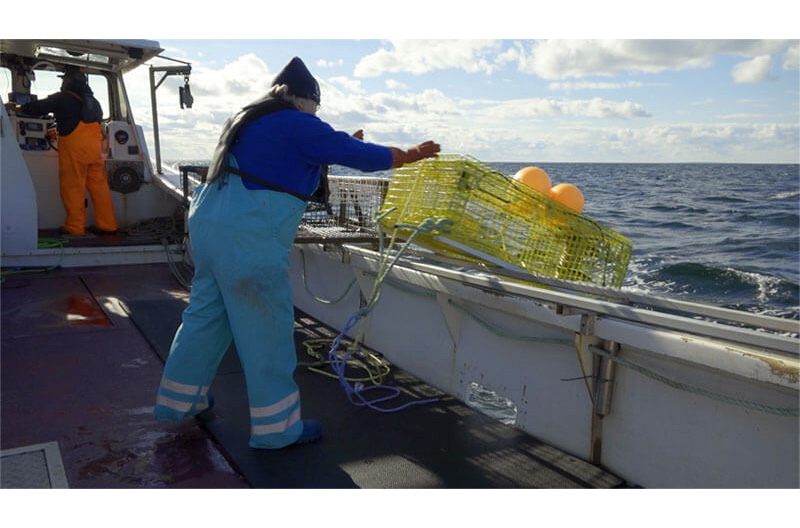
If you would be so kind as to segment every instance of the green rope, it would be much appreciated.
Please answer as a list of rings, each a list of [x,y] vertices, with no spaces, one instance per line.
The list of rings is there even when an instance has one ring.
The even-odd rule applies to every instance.
[[[36,273],[44,273],[55,269],[59,267],[63,259],[64,247],[68,241],[60,238],[39,238],[37,241],[37,248],[41,249],[56,248],[60,248],[60,251],[58,260],[54,265],[43,268],[35,268],[19,269],[2,271],[0,274],[0,282],[5,281],[6,277],[13,275]]]
[[[427,291],[409,288],[398,282],[389,278],[384,278],[384,284],[388,285],[396,289],[415,296],[431,298],[435,298],[437,294]],[[374,273],[370,272],[366,272],[364,273],[373,277],[378,276]]]
[[[307,275],[306,260],[304,251],[300,248],[300,252],[302,263],[302,275],[304,287],[307,293],[316,301],[325,304],[335,304],[341,301],[349,292],[352,287],[356,282],[356,279],[353,279],[342,294],[334,300],[329,300],[316,296],[309,288],[307,280]]]
[[[396,208],[392,208],[376,214],[376,225],[378,229],[378,237],[380,260],[377,274],[372,289],[365,306],[359,310],[360,315],[354,341],[357,344],[363,341],[364,330],[363,325],[366,317],[379,300],[382,292],[384,282],[391,270],[420,233],[429,233],[436,230],[445,233],[449,233],[453,222],[447,219],[436,221],[430,218],[425,220],[420,225],[394,225],[393,233],[388,247],[384,248],[384,234],[381,225],[381,219],[392,212]],[[397,252],[391,257],[391,252],[396,240],[398,229],[412,230],[411,234]]]
[[[792,409],[778,408],[727,396],[703,389],[691,386],[671,379],[651,371],[645,368],[613,355],[600,348],[590,345],[589,348],[593,353],[607,358],[623,366],[636,371],[652,379],[667,385],[673,388],[696,394],[727,403],[781,416],[798,416],[798,409]]]
[[[498,330],[482,319],[467,309],[452,300],[448,300],[448,303],[454,306],[473,319],[494,334],[504,338],[522,341],[528,341],[546,343],[561,344],[571,346],[575,344],[571,339],[548,338],[543,338],[510,334],[505,333]]]
[[[63,249],[65,244],[68,242],[66,239],[60,238],[39,238],[37,241],[37,246],[39,249],[48,248],[58,247]]]
[[[177,264],[173,258],[169,246],[169,242],[167,238],[161,238],[161,242],[164,249],[170,271],[181,286],[190,291],[192,287],[191,284],[191,278],[186,279],[177,267]],[[185,240],[180,243],[183,249],[184,255],[186,251],[186,242]]]

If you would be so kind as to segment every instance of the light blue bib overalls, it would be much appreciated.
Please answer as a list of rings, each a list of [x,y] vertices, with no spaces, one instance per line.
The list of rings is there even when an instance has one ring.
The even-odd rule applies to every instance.
[[[295,443],[303,430],[299,392],[293,376],[296,365],[296,354],[293,333],[294,315],[290,282],[288,278],[290,249],[306,206],[305,202],[290,194],[268,190],[247,190],[238,176],[230,175],[220,185],[217,181],[198,187],[189,210],[189,230],[195,268],[189,305],[182,315],[182,323],[174,338],[158,392],[154,416],[158,420],[175,421],[200,413],[208,407],[208,391],[223,356],[234,338],[246,379],[251,421],[250,447],[276,449]]]

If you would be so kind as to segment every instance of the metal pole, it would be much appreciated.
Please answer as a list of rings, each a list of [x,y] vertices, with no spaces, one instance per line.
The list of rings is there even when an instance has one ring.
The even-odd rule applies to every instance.
[[[167,76],[172,75],[181,74],[187,77],[191,72],[191,66],[187,62],[185,66],[170,66],[162,67],[150,66],[149,71],[153,128],[156,162],[156,173],[162,174],[159,130],[157,113],[157,105],[156,90],[163,82]],[[158,84],[155,83],[155,71],[165,72]]]
[[[595,396],[595,412],[601,416],[605,416],[609,414],[611,409],[611,403],[616,366],[615,362],[607,358],[602,358],[600,363],[601,367],[598,371],[597,388]],[[606,344],[605,349],[613,355],[618,355],[620,347],[618,343],[611,341]]]
[[[610,359],[594,355],[594,363],[595,393],[591,425],[590,462],[598,466],[602,465],[603,421],[604,417],[610,413],[612,393],[615,375],[616,364]],[[617,342],[609,341],[603,349],[616,356],[619,352],[620,347]]]
[[[155,147],[156,165],[156,170],[157,174],[162,174],[159,133],[157,111],[156,90],[154,74],[155,70],[153,66],[150,66],[149,73],[150,82],[151,102],[153,125],[154,143]]]

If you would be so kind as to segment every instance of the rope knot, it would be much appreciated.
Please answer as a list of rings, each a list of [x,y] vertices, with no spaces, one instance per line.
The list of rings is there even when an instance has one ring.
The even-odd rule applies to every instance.
[[[449,219],[442,219],[438,221],[428,218],[420,224],[418,228],[419,232],[424,233],[429,233],[435,230],[438,230],[444,233],[450,233],[450,228],[453,224],[453,221]]]

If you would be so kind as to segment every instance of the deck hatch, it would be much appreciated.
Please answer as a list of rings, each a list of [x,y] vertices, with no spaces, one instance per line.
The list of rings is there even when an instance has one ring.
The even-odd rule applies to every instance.
[[[0,488],[9,489],[37,489],[48,488],[57,489],[69,487],[59,447],[57,442],[49,442],[0,451]]]

